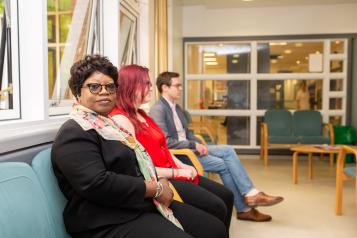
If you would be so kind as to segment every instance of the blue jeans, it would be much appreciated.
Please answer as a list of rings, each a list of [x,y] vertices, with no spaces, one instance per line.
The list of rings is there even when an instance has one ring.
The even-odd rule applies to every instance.
[[[245,169],[241,163],[237,155],[232,147],[227,145],[208,145],[208,155],[199,157],[199,161],[200,161],[205,171],[210,172],[214,172],[219,174],[225,186],[229,188],[233,192],[234,196],[234,204],[238,212],[244,211],[248,209],[244,201],[244,195],[248,193],[254,186],[247,173]]]

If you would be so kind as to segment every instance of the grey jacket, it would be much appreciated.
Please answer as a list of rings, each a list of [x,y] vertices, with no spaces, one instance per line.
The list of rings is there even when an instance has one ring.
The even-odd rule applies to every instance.
[[[187,140],[181,141],[178,140],[178,134],[175,126],[173,117],[173,113],[168,102],[162,97],[153,105],[153,106],[150,110],[150,115],[153,119],[163,131],[165,135],[168,147],[172,149],[179,149],[186,148],[195,149],[195,142],[202,143],[198,139],[194,137],[193,133],[188,129],[188,123],[186,119],[183,111],[181,107],[176,104],[176,111],[186,133]]]

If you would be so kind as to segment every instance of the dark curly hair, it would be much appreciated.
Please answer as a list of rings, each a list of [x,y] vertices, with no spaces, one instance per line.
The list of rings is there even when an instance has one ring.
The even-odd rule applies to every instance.
[[[72,93],[77,99],[80,95],[81,89],[86,79],[90,77],[94,72],[99,72],[112,78],[116,86],[118,86],[117,82],[118,76],[118,69],[107,59],[109,58],[99,55],[87,55],[82,59],[73,64],[70,70],[70,79],[68,80],[68,84],[70,88]]]
[[[159,92],[160,93],[162,93],[162,85],[171,86],[172,82],[172,78],[175,78],[181,76],[178,73],[174,72],[164,72],[160,74],[159,75],[157,78],[156,85]]]

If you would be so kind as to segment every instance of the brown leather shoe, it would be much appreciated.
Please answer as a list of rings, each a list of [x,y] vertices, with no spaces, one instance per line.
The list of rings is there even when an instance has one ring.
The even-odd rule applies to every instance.
[[[257,210],[255,208],[251,208],[249,211],[245,212],[237,212],[237,219],[242,220],[252,221],[259,222],[264,222],[271,221],[272,217],[269,215],[261,213]]]
[[[271,206],[281,202],[282,200],[283,202],[283,197],[277,196],[271,196],[266,194],[262,192],[259,192],[259,193],[253,196],[251,196],[245,197],[245,202],[248,207],[265,206]]]

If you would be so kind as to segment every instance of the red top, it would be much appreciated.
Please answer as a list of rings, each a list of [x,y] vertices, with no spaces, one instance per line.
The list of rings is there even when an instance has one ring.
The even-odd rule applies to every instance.
[[[142,122],[142,129],[139,133],[136,129],[135,134],[136,139],[140,142],[147,151],[156,167],[167,168],[178,168],[174,161],[166,143],[166,139],[164,134],[160,128],[144,111],[140,110],[139,112],[147,122]],[[114,116],[118,114],[126,116],[126,114],[121,108],[116,107],[111,111],[110,116]],[[176,177],[175,179],[192,181],[190,179],[183,177]],[[197,175],[193,183],[198,183]]]

